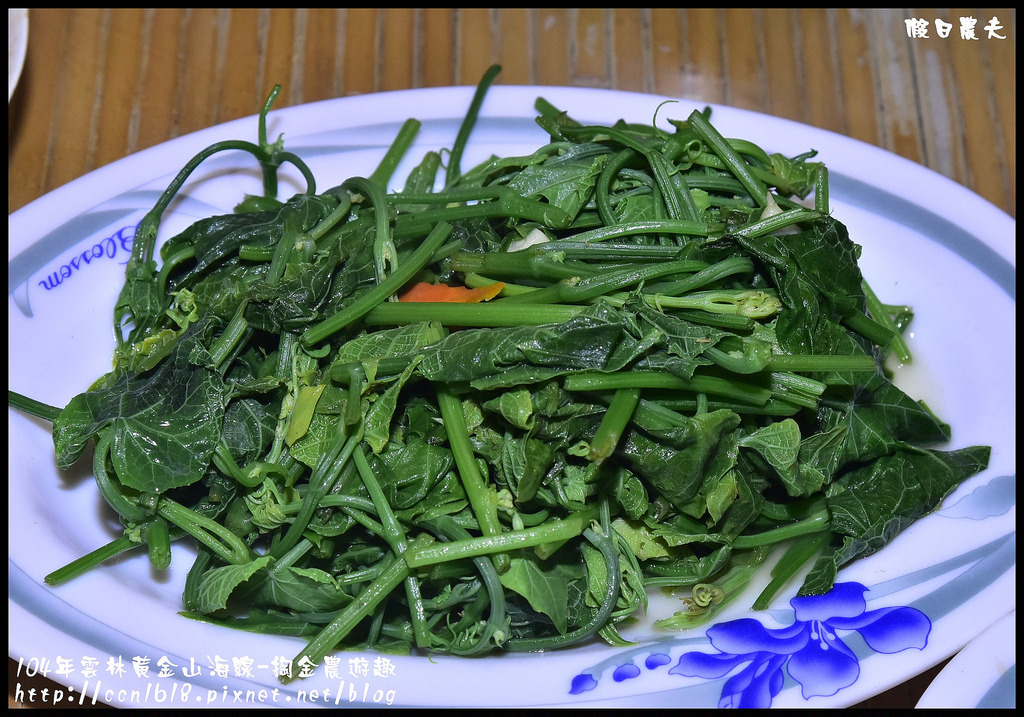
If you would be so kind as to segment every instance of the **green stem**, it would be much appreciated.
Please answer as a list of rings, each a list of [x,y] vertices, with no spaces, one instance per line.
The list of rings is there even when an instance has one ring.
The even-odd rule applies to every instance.
[[[751,606],[755,610],[767,610],[771,602],[778,593],[806,563],[816,556],[831,540],[831,534],[828,530],[818,533],[812,534],[794,542],[786,551],[771,571],[772,579]]]
[[[404,530],[395,515],[369,463],[362,446],[358,446],[353,453],[353,461],[363,484],[370,496],[381,524],[384,538],[396,556],[401,556],[407,549],[407,538]],[[405,581],[406,592],[414,636],[418,647],[427,648],[430,644],[429,629],[426,622],[420,585],[415,576],[409,575]]]
[[[594,195],[596,204],[603,223],[607,225],[613,225],[617,223],[618,219],[615,215],[610,201],[611,187],[614,180],[619,171],[637,155],[634,149],[627,148],[612,156],[605,164],[599,176]]]
[[[682,390],[724,396],[755,405],[764,405],[772,396],[771,390],[736,381],[713,376],[695,375],[689,380],[667,373],[655,371],[638,371],[634,370],[615,373],[579,373],[566,376],[564,380],[564,388],[569,391],[593,391],[626,388],[640,388]]]
[[[284,218],[281,233],[275,245],[273,254],[264,279],[270,286],[278,285],[284,274],[285,268],[290,261],[297,240],[301,233],[301,220],[297,213],[288,213]]]
[[[152,567],[157,570],[166,570],[171,562],[170,534],[167,521],[160,517],[156,517],[147,523],[144,534]]]
[[[304,649],[292,660],[292,664],[300,664],[308,659],[313,664],[320,664],[362,620],[374,613],[378,607],[410,574],[410,569],[405,560],[400,557],[392,557],[384,570],[377,575],[370,584],[306,645]],[[432,539],[427,534],[422,534],[409,546],[409,550],[415,550],[429,543]],[[292,679],[289,675],[280,679],[286,683]]]
[[[237,535],[215,521],[200,514],[164,496],[159,499],[157,514],[177,526],[229,563],[234,564],[243,564],[251,561],[249,548]]]
[[[858,310],[852,310],[843,316],[843,322],[846,326],[866,339],[876,346],[883,347],[888,346],[899,332],[892,330]]]
[[[677,316],[693,323],[715,327],[735,332],[747,332],[752,331],[755,325],[754,319],[738,314],[730,314],[716,313],[700,309],[680,309],[674,312]],[[644,298],[648,304],[657,306],[656,297],[649,296]]]
[[[113,441],[112,430],[107,430],[100,434],[93,452],[93,474],[101,495],[111,508],[126,521],[140,524],[151,520],[152,516],[145,511],[136,503],[124,495],[122,486],[115,477],[111,476],[107,466]]]
[[[311,550],[314,546],[310,540],[303,538],[290,550],[279,559],[274,562],[269,571],[276,574],[285,569],[291,567],[303,556]]]
[[[331,379],[343,385],[350,385],[355,380],[362,382],[365,378],[365,373],[362,362],[350,362],[339,364],[333,364],[330,369]],[[399,356],[383,357],[378,359],[375,371],[375,376],[378,381],[386,377],[396,376],[404,371],[415,358],[410,355],[405,356]]]
[[[638,244],[623,242],[607,242],[597,243],[583,242],[572,239],[563,240],[559,239],[534,246],[528,251],[545,254],[558,254],[570,259],[618,261],[651,261],[668,260],[676,258],[681,250],[680,245]],[[706,262],[693,262],[702,269],[708,266]]]
[[[709,622],[738,597],[742,594],[771,552],[770,548],[756,548],[741,556],[730,557],[730,567],[726,574],[710,584],[705,583],[694,585],[693,589],[694,595],[703,589],[709,589],[717,596],[709,603],[702,600],[698,605],[693,599],[689,610],[678,612],[672,617],[657,621],[655,625],[662,628],[675,630],[690,629]],[[653,579],[644,583],[652,586],[673,584],[668,580]]]
[[[446,173],[446,186],[452,186],[461,176],[461,159],[473,128],[476,123],[483,101],[489,88],[503,68],[498,64],[494,64],[487,69],[477,86],[469,107],[460,126],[457,136],[452,148]]]
[[[134,542],[125,534],[69,563],[65,566],[45,576],[44,581],[47,585],[54,586],[62,584],[88,571],[106,561],[128,550],[139,547],[139,543]]]
[[[404,122],[398,134],[375,171],[370,175],[369,180],[384,189],[392,177],[398,165],[407,152],[419,131],[422,123],[418,120],[411,118]]]
[[[376,224],[376,230],[374,236],[374,266],[376,278],[378,285],[383,283],[386,277],[386,268],[390,265],[393,271],[396,267],[397,255],[392,236],[391,222],[388,209],[387,199],[381,186],[371,180],[361,177],[354,177],[344,181],[339,187],[344,190],[354,191],[364,195],[370,200]]]
[[[333,209],[330,214],[305,233],[315,243],[325,235],[350,213],[352,204],[350,195],[346,192],[338,196],[339,202],[338,206]]]
[[[704,350],[704,355],[722,368],[730,372],[740,374],[753,374],[768,370],[779,373],[836,371],[871,372],[876,371],[878,367],[877,362],[873,356],[866,354],[791,354],[771,353],[770,346],[761,342],[752,341],[743,343],[744,350],[726,351],[716,347],[710,347]],[[819,395],[824,385],[817,382],[820,386]]]
[[[502,554],[512,550],[562,542],[582,534],[590,523],[597,515],[596,509],[576,512],[561,520],[550,521],[538,526],[449,542],[407,551],[405,555],[406,564],[414,568],[438,564],[473,557]]]
[[[260,146],[244,140],[227,140],[212,144],[199,152],[188,161],[163,192],[155,205],[143,218],[137,230],[133,246],[133,251],[129,266],[133,264],[140,265],[153,261],[157,231],[163,214],[189,177],[206,159],[220,152],[235,150],[248,152],[261,161],[267,159],[266,151]]]
[[[725,259],[700,269],[690,276],[676,281],[659,283],[644,287],[644,293],[655,294],[662,297],[669,296],[677,296],[739,274],[750,274],[754,271],[753,263],[749,258],[737,256]]]
[[[660,309],[674,309],[697,310],[715,314],[732,314],[751,319],[768,318],[777,314],[782,308],[781,301],[775,296],[765,291],[753,289],[721,289],[694,292],[680,296],[653,294],[644,294],[644,301]]]
[[[492,200],[500,200],[504,192],[504,188],[500,186],[466,186],[460,187],[448,188],[438,192],[426,191],[403,191],[389,194],[388,198],[394,206],[414,205],[439,205],[443,207],[450,205],[480,204]],[[443,208],[429,211],[443,211]]]
[[[400,325],[413,324],[425,321],[434,321],[447,326],[472,327],[505,327],[509,326],[559,324],[572,319],[584,310],[583,306],[553,304],[531,305],[501,304],[494,302],[471,304],[462,304],[443,302],[391,302],[378,305],[365,315],[364,322],[368,325]]]
[[[793,372],[816,372],[835,371],[872,372],[878,369],[877,361],[873,356],[866,354],[836,355],[795,354],[772,354],[768,364],[771,370]]]
[[[692,397],[678,397],[659,399],[659,405],[679,413],[687,415],[718,410],[729,410],[738,414],[777,417],[785,417],[792,416],[800,412],[801,406],[787,401],[771,398],[763,404],[753,405],[744,403],[714,400],[708,400],[704,394],[698,394]]]
[[[384,281],[367,290],[364,294],[334,315],[307,329],[300,337],[303,346],[310,347],[326,339],[367,315],[414,277],[430,261],[435,251],[444,243],[453,228],[445,222],[437,225],[402,265],[388,275]]]
[[[576,283],[563,282],[531,292],[508,297],[495,302],[495,306],[515,303],[532,304],[555,303],[580,303],[592,300],[607,293],[662,277],[688,273],[694,270],[694,262],[683,260],[633,266],[586,278]]]
[[[869,316],[893,334],[892,338],[888,345],[882,347],[894,351],[900,362],[906,365],[912,361],[912,355],[904,337],[889,312],[866,281],[862,281],[862,287],[865,294],[866,306]]]
[[[623,433],[631,420],[640,400],[641,389],[633,387],[617,389],[614,393],[611,401],[592,439],[588,458],[598,466],[613,454]]]
[[[212,552],[200,545],[195,560],[186,575],[185,582],[182,592],[182,603],[186,611],[195,611],[200,601],[202,593],[200,586],[203,576],[209,568],[215,557]]]
[[[362,418],[362,396],[366,383],[366,376],[362,362],[353,362],[345,365],[347,369],[348,375],[345,381],[348,387],[346,400],[343,414],[345,423],[350,426],[354,425]]]
[[[698,214],[693,199],[685,185],[685,180],[678,174],[673,173],[673,169],[670,161],[657,151],[647,151],[645,155],[654,177],[663,202],[671,219],[695,220]],[[681,182],[684,186],[680,187],[675,186],[677,181]]]
[[[476,273],[541,281],[556,281],[594,275],[598,270],[582,262],[566,262],[560,258],[555,258],[548,252],[531,249],[514,252],[454,252],[449,258],[449,264],[453,270],[465,273]]]
[[[460,479],[484,538],[494,538],[502,533],[502,526],[498,518],[495,493],[494,489],[481,473],[472,446],[461,400],[446,387],[438,384],[437,389],[438,403],[451,450],[457,467]],[[507,555],[495,555],[495,566],[500,574],[509,569],[509,559]]]
[[[631,133],[615,127],[600,126],[585,126],[581,127],[563,127],[563,134],[578,141],[592,140],[598,136],[610,139],[643,156],[651,170],[658,192],[661,196],[670,219],[694,220],[697,214],[693,201],[685,187],[677,186],[671,162],[653,146],[650,138],[640,138]]]
[[[765,206],[767,202],[768,190],[764,183],[755,177],[746,163],[738,153],[708,120],[700,111],[694,110],[688,118],[688,122],[700,138],[726,165],[760,206]]]
[[[815,189],[814,206],[816,211],[823,216],[828,216],[830,212],[829,183],[829,175],[827,167],[821,165],[818,170],[815,180]]]
[[[62,409],[41,402],[9,389],[9,406],[28,414],[52,423],[57,419],[62,411]]]
[[[482,190],[492,197],[493,201],[481,201],[477,203],[425,210],[410,214],[402,214],[396,219],[394,233],[396,240],[424,235],[438,222],[454,223],[461,220],[480,219],[492,219],[501,220],[518,219],[535,222],[556,228],[565,228],[573,219],[564,209],[550,203],[524,197],[504,186],[499,185],[485,190],[473,189],[472,194],[479,194]],[[423,195],[423,199],[434,196],[437,203],[444,195],[433,195]],[[407,201],[418,197],[402,197]]]
[[[167,292],[167,286],[170,275],[176,268],[185,262],[195,257],[195,246],[188,246],[163,260],[157,276],[158,293],[164,296]]]
[[[605,594],[599,607],[587,622],[579,628],[564,635],[536,638],[523,638],[511,640],[507,643],[507,649],[514,652],[545,650],[569,646],[586,640],[598,633],[607,623],[613,613],[621,587],[622,576],[619,564],[619,558],[614,538],[607,534],[599,534],[588,527],[583,534],[586,539],[600,551],[607,570]]]
[[[232,478],[242,485],[248,488],[255,488],[261,484],[269,471],[284,471],[284,468],[275,464],[268,464],[261,462],[255,462],[248,464],[246,468],[242,468],[235,460],[227,443],[222,439],[214,450],[213,461],[215,467],[227,476]]]
[[[816,210],[798,208],[785,211],[757,221],[747,225],[738,230],[736,234],[745,238],[754,238],[767,235],[797,224],[812,221],[822,217]]]
[[[746,155],[754,159],[759,163],[765,166],[771,166],[771,160],[768,154],[759,146],[748,140],[735,138],[728,138],[726,141],[731,148],[741,155]]]
[[[611,226],[605,226],[580,232],[566,238],[574,242],[583,243],[603,242],[610,239],[641,234],[658,234],[707,237],[720,232],[725,228],[723,224],[679,219],[658,220],[625,222]]]
[[[464,284],[469,288],[479,288],[488,287],[498,282],[498,280],[473,272],[463,274]],[[527,293],[535,290],[536,287],[519,284],[514,284],[507,282],[503,282],[503,287],[497,296],[512,296]]]
[[[308,487],[302,501],[302,507],[285,534],[269,553],[273,558],[279,558],[298,543],[324,496],[328,494],[340,477],[345,466],[362,437],[361,431],[346,436],[344,421],[340,420],[330,446],[320,458],[310,477]]]
[[[753,548],[777,543],[798,537],[827,530],[830,524],[830,515],[827,509],[823,509],[806,518],[792,524],[750,535],[742,535],[733,540],[732,545],[735,549]]]
[[[223,369],[223,364],[239,345],[249,332],[250,325],[244,314],[247,302],[243,301],[239,306],[235,314],[210,348],[211,363]]]
[[[772,391],[773,397],[776,401],[785,404],[802,406],[807,408],[816,409],[821,396],[828,386],[823,382],[793,373],[785,371],[772,371],[769,377],[768,388]]]
[[[403,553],[406,547],[406,539],[405,532],[396,518],[378,481],[369,463],[362,446],[357,446],[354,451],[352,457],[358,473],[364,486],[369,494],[385,532],[385,539],[392,551],[398,554]]]
[[[509,621],[504,590],[500,577],[492,562],[484,557],[476,557],[471,559],[477,570],[484,585],[487,602],[489,606],[489,613],[485,626],[479,631],[474,642],[468,645],[463,641],[457,640],[449,647],[453,654],[468,656],[482,654],[489,651],[493,644],[501,646],[508,638]],[[445,540],[465,540],[471,537],[465,529],[457,525],[451,516],[440,516],[430,521],[431,528]],[[468,609],[454,629],[458,630],[462,625],[477,621]]]

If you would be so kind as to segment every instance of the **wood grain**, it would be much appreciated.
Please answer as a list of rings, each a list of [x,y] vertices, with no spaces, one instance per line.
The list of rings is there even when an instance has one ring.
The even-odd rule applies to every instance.
[[[765,112],[850,136],[913,160],[966,187],[1016,217],[1015,108],[1016,11],[1009,9],[686,9],[486,8],[160,9],[46,8],[30,10],[29,52],[21,82],[9,106],[9,213],[90,171],[183,134],[256,113],[273,84],[282,83],[279,107],[343,96],[409,88],[475,84],[490,63],[503,64],[502,84],[566,85],[647,92]],[[904,20],[915,17],[957,23],[961,15],[978,17],[978,39],[908,37]],[[939,667],[866,704],[875,707],[911,707]],[[1001,22],[1003,39],[987,38],[982,28],[994,16]]]
[[[230,9],[50,9],[31,10],[31,43],[23,79],[9,108],[9,212],[102,165],[183,134],[255,113],[274,82],[284,85],[278,106],[385,90],[474,83],[491,62],[504,65],[500,83],[581,86],[652,92],[765,112],[835,131],[893,151],[953,179],[1015,216],[1015,11],[909,10],[474,8]],[[1006,39],[908,38],[903,20],[918,16],[956,21],[960,15],[999,16]]]

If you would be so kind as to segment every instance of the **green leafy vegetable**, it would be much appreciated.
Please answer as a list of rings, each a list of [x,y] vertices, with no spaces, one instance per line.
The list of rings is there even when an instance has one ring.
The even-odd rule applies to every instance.
[[[273,94],[261,113],[259,142],[215,145],[191,160],[143,223],[113,317],[119,339],[113,371],[58,410],[11,392],[10,404],[51,421],[58,466],[68,469],[93,445],[97,488],[124,524],[124,536],[50,575],[55,585],[143,543],[157,568],[166,567],[171,539],[193,539],[201,550],[185,586],[185,614],[229,627],[307,637],[297,656],[317,660],[338,647],[469,655],[570,646],[597,637],[622,645],[619,628],[646,604],[647,589],[691,590],[690,610],[661,622],[666,627],[693,626],[742,594],[758,565],[775,558],[772,582],[753,605],[761,610],[806,566],[803,594],[827,591],[842,565],[876,551],[988,463],[988,447],[940,451],[950,427],[891,382],[882,365],[888,350],[910,359],[900,336],[913,312],[883,304],[867,286],[858,266],[860,248],[827,207],[827,173],[811,152],[791,159],[719,134],[705,111],[659,126],[581,124],[539,98],[537,120],[550,140],[527,157],[496,157],[463,171],[459,163],[496,67],[483,78],[452,148],[427,153],[399,192],[386,186],[420,126],[406,122],[376,172],[319,192],[303,161],[264,137]],[[240,198],[236,212],[199,221],[155,250],[160,218],[189,173],[208,156],[227,147],[251,152],[264,171],[265,196]],[[308,181],[306,192],[279,201],[275,171],[284,161],[298,166]],[[418,281],[433,289],[425,296],[473,295],[477,303],[398,300]]]

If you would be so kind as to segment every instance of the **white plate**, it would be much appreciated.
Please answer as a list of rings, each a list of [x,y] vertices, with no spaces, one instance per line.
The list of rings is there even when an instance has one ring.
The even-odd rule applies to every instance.
[[[716,105],[711,119],[722,132],[792,156],[814,147],[830,168],[833,211],[863,247],[863,272],[884,301],[914,305],[913,366],[899,368],[898,384],[931,404],[953,426],[953,447],[992,444],[991,467],[954,492],[937,512],[915,524],[886,549],[841,571],[839,581],[864,585],[866,601],[854,611],[873,617],[882,608],[913,608],[926,616],[924,631],[878,644],[832,622],[807,622],[804,635],[839,638],[847,647],[852,679],[840,690],[825,679],[805,678],[803,685],[783,670],[772,706],[843,707],[875,695],[947,659],[1014,606],[1015,540],[1014,322],[1015,292],[1014,220],[984,200],[935,173],[866,144],[785,120]],[[28,669],[49,662],[49,677],[114,706],[188,705],[223,706],[275,706],[381,701],[414,706],[525,705],[718,706],[734,672],[716,677],[682,676],[672,669],[684,652],[715,652],[703,628],[673,635],[642,631],[632,649],[595,645],[558,653],[495,656],[481,659],[394,657],[342,653],[336,674],[320,665],[312,678],[281,687],[272,665],[297,653],[299,641],[214,628],[177,616],[188,553],[178,548],[167,576],[152,575],[144,555],[92,572],[55,590],[43,585],[43,575],[117,536],[85,468],[58,476],[47,424],[10,412],[9,555],[10,654]],[[217,139],[254,139],[257,120],[248,118],[179,138],[91,173],[9,216],[10,388],[59,407],[108,369],[112,349],[111,312],[134,227],[187,158]],[[427,149],[450,148],[474,90],[465,87],[406,91],[338,99],[272,112],[269,134],[284,133],[286,147],[310,163],[322,189],[372,171],[407,117],[422,120],[422,131],[396,178],[402,178]],[[533,102],[540,94],[581,121],[650,121],[664,97],[574,88],[496,86],[490,90],[463,163],[465,169],[491,154],[527,154],[548,138],[534,123]],[[163,237],[180,230],[205,214],[230,211],[243,192],[260,192],[259,178],[248,159],[225,153],[204,164],[163,224]],[[788,626],[796,618],[786,596],[758,619],[770,627]],[[682,100],[658,113],[685,118],[697,105]],[[739,600],[720,622],[751,615]],[[109,658],[123,661],[128,671],[119,677],[106,670]],[[131,663],[149,660],[149,676],[135,677]],[[252,676],[236,677],[234,668],[252,658]],[[675,604],[662,599],[654,609],[668,615]],[[163,661],[171,676],[157,676]]]
[[[1015,709],[1015,612],[1014,610],[973,640],[946,665],[929,686],[917,704],[917,708]]]
[[[23,69],[27,50],[28,26],[28,10],[21,8],[9,8],[9,103],[12,98]]]

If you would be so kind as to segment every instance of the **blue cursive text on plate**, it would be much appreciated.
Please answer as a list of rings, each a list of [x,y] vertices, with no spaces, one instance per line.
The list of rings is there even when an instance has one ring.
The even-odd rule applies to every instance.
[[[37,283],[48,292],[54,290],[66,280],[71,278],[74,274],[97,260],[108,259],[117,260],[121,255],[126,259],[120,263],[125,263],[130,255],[137,225],[130,225],[121,228],[112,235],[97,242],[74,257]]]

